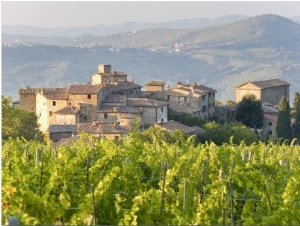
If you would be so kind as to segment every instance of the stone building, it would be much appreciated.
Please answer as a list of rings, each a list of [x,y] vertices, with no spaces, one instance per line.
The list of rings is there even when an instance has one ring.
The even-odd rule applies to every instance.
[[[215,94],[217,91],[213,89],[203,85],[197,85],[196,83],[190,84],[183,84],[182,82],[178,82],[177,87],[169,89],[164,92],[164,98],[170,103],[170,107],[176,105],[182,108],[182,110],[191,108],[194,108],[194,116],[197,116],[207,121],[208,121],[214,116],[215,112]],[[185,113],[191,113],[189,111]]]
[[[111,71],[111,65],[98,64],[98,72],[91,75],[92,83],[93,85],[98,84],[103,84],[117,82],[127,80],[127,76],[129,76],[124,72]]]
[[[150,92],[153,91],[164,91],[164,86],[165,84],[159,81],[154,80],[156,81],[152,81],[148,83],[144,86],[146,86],[146,91]]]
[[[247,95],[248,94],[252,94],[256,96],[258,100],[260,100],[262,103],[267,102],[272,103],[270,104],[278,105],[280,101],[281,97],[285,96],[289,101],[289,94],[290,88],[288,83],[283,81],[279,79],[269,79],[271,80],[257,81],[252,82],[248,81],[240,85],[235,88],[236,92],[236,101],[237,103],[242,100],[243,96]]]
[[[98,65],[98,73],[91,75],[92,79],[92,83],[71,85],[66,88],[28,88],[19,90],[20,98],[20,107],[28,111],[35,112],[37,116],[41,132],[49,133],[50,138],[57,139],[60,135],[62,139],[75,133],[69,131],[65,131],[68,125],[82,125],[77,131],[89,131],[89,126],[94,129],[96,134],[104,133],[108,137],[115,138],[129,129],[137,120],[143,126],[153,125],[154,123],[167,121],[168,110],[168,106],[167,102],[146,99],[141,97],[141,90],[142,86],[135,84],[133,79],[127,82],[127,74],[123,72],[111,72],[111,65]]]

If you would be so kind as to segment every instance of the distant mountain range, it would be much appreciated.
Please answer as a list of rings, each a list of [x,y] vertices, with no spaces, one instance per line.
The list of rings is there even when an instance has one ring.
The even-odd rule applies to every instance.
[[[134,23],[126,23],[109,29],[105,26],[80,28],[57,29],[35,30],[19,30],[19,33],[11,28],[2,26],[2,94],[12,96],[17,99],[17,89],[24,87],[63,87],[73,83],[86,83],[89,79],[89,75],[96,72],[98,64],[111,64],[113,70],[124,71],[134,78],[136,83],[143,85],[153,79],[157,79],[171,86],[175,85],[177,81],[202,83],[217,90],[217,99],[223,101],[235,99],[235,92],[234,87],[248,80],[252,81],[279,78],[291,84],[291,98],[293,93],[300,90],[300,30],[299,17],[294,17],[293,20],[275,15],[262,15],[253,17],[237,16],[231,16],[214,19],[199,19],[175,21],[156,24]],[[59,36],[51,36],[59,32]]]
[[[152,23],[132,22],[128,22],[114,25],[110,25],[101,24],[97,26],[83,27],[74,27],[66,28],[62,27],[56,28],[42,28],[27,26],[21,26],[2,25],[2,34],[18,35],[25,36],[32,36],[55,37],[75,37],[84,35],[97,36],[103,36],[116,34],[128,32],[133,31],[137,31],[149,29],[181,29],[200,28],[219,25],[234,22],[243,19],[247,18],[247,16],[239,15],[231,15],[215,18],[216,19],[201,18],[181,20],[172,21],[168,22]]]

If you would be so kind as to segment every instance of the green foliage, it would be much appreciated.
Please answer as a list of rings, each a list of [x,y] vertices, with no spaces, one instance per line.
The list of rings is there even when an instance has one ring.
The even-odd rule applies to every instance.
[[[222,125],[216,122],[210,122],[205,125],[205,129],[204,133],[200,135],[200,138],[199,138],[201,142],[209,141],[213,142],[218,145],[222,145],[223,143],[227,143],[232,142],[235,144],[239,144],[243,142],[248,145],[252,144],[254,142],[258,142],[258,138],[256,134],[248,128],[245,126],[240,125],[235,123],[228,123],[224,125]]]
[[[293,130],[293,137],[298,139],[298,143],[300,140],[300,96],[299,92],[295,92],[295,95],[293,105],[294,113],[293,117],[295,118],[295,122],[292,128]]]
[[[244,142],[237,144],[223,144],[218,146],[214,143],[196,144],[194,136],[186,137],[179,133],[168,134],[153,128],[140,134],[134,131],[120,143],[105,139],[99,140],[85,134],[71,146],[61,146],[56,150],[52,146],[18,138],[8,140],[2,147],[2,225],[8,216],[15,215],[23,225],[54,225],[60,222],[66,225],[87,225],[90,217],[95,215],[95,223],[99,225],[159,225],[225,225],[234,224],[245,225],[249,224],[261,225],[265,224],[290,225],[300,224],[299,186],[300,174],[300,147],[293,144],[255,143],[248,145]],[[89,144],[85,143],[87,136],[93,142]],[[174,137],[178,137],[178,142],[174,142]]]
[[[17,107],[12,106],[11,98],[2,96],[2,140],[7,140],[10,138],[24,137],[27,140],[31,140],[33,139],[41,141],[43,140],[42,134],[39,130],[39,126],[37,122],[37,118],[35,114],[31,112],[28,112]]]
[[[290,108],[288,100],[287,101],[286,97],[282,97],[279,103],[278,110],[278,116],[276,128],[277,135],[278,139],[286,139],[290,141],[291,141],[292,137],[291,119],[290,112]]]
[[[251,94],[244,96],[241,101],[237,104],[236,108],[235,117],[236,120],[241,122],[245,125],[252,128],[260,128],[263,124],[263,116],[264,112],[263,111],[261,101],[257,100],[255,96]]]
[[[236,104],[237,103],[233,100],[227,100],[225,104],[225,106]]]
[[[200,127],[202,127],[206,122],[202,119],[198,117],[194,117],[189,114],[180,112],[177,112],[171,109],[169,109],[169,117],[168,115],[169,120],[172,120],[177,121],[183,124],[188,126],[192,126],[196,125]]]

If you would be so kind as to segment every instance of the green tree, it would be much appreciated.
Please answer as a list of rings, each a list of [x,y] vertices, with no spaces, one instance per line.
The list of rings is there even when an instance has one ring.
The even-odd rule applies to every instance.
[[[11,97],[6,97],[2,96],[2,140],[6,140],[10,138],[14,138],[21,137],[25,138],[27,140],[31,140],[33,139],[41,141],[43,138],[42,133],[38,130],[39,126],[37,122],[37,118],[35,114],[31,112],[28,112],[12,105]]]
[[[215,122],[211,122],[206,124],[204,133],[200,135],[200,138],[201,142],[210,141],[214,142],[217,145],[221,145],[225,143],[230,143],[231,138],[234,144],[239,144],[243,142],[248,145],[249,145],[253,143],[258,142],[258,138],[256,134],[244,125],[239,125],[236,123],[228,123],[224,125]]]
[[[292,139],[291,117],[290,114],[290,106],[288,100],[287,101],[286,97],[282,97],[279,104],[278,109],[279,110],[278,115],[277,123],[276,128],[277,136],[278,138],[282,138],[290,140]]]
[[[252,128],[260,128],[263,124],[263,116],[264,114],[261,103],[254,95],[250,94],[251,95],[245,95],[239,103],[237,104],[236,109],[235,118],[236,120],[241,122],[245,125]]]
[[[299,92],[295,92],[295,95],[293,104],[293,108],[294,112],[293,116],[295,119],[295,123],[292,128],[293,128],[293,136],[295,139],[296,137],[299,143],[300,139],[300,96]]]
[[[236,104],[237,103],[233,100],[227,100],[225,104],[225,106]]]

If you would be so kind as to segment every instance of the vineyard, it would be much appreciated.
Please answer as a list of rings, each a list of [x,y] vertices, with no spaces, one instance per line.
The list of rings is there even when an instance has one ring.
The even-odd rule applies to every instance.
[[[103,139],[99,140],[84,134],[71,146],[61,146],[56,149],[50,144],[44,144],[20,139],[8,140],[2,147],[2,225],[6,218],[13,215],[17,217],[22,225],[50,224],[79,225],[183,225],[247,225],[268,224],[285,225],[300,224],[300,147],[293,144],[255,143],[251,145],[241,144],[235,145],[231,142],[218,146],[210,142],[198,143],[195,136],[185,137],[180,131],[169,134],[156,128],[140,134],[134,131],[125,139],[117,141]]]

